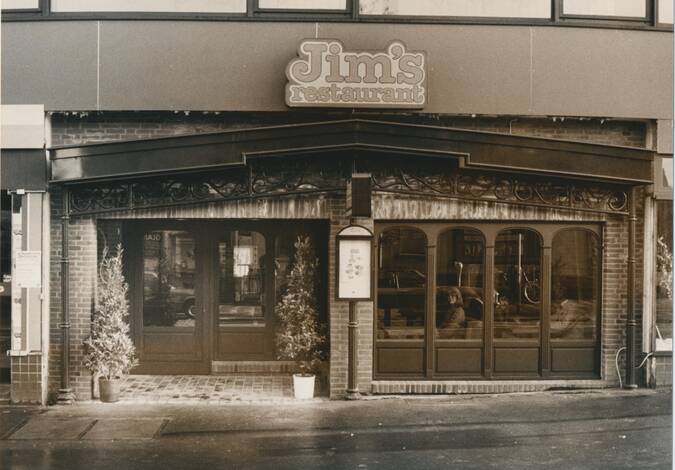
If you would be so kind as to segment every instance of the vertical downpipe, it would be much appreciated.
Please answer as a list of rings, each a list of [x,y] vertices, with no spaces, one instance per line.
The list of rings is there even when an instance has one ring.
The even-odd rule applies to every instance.
[[[359,323],[357,318],[356,305],[356,301],[349,301],[348,343],[348,382],[346,398],[348,400],[357,400],[361,398],[358,386],[358,331]]]
[[[630,189],[629,200],[628,245],[627,276],[627,303],[626,346],[627,351],[626,358],[626,379],[624,388],[631,389],[637,388],[635,373],[635,332],[636,328],[635,311],[635,267],[636,259],[635,254],[636,222],[637,220],[635,202],[636,195],[634,186]]]
[[[61,296],[62,320],[59,326],[62,332],[62,354],[61,361],[62,365],[61,386],[58,392],[57,399],[58,404],[65,405],[73,404],[75,398],[70,386],[69,367],[69,359],[70,341],[69,334],[70,330],[69,313],[69,278],[68,235],[69,215],[70,211],[69,206],[69,190],[64,186],[63,190],[62,213],[61,217],[62,225],[61,276]]]

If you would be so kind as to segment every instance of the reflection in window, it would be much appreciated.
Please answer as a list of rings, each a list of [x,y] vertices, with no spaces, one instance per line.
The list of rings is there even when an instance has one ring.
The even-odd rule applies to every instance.
[[[483,275],[484,243],[482,235],[475,230],[454,229],[440,235],[437,249],[436,334],[437,338],[466,339],[482,339],[484,306],[483,295]]]
[[[263,290],[264,275],[265,239],[260,233],[245,231],[231,231],[225,240],[218,243],[219,269],[219,285],[218,304],[219,324],[233,320],[243,320],[254,321],[263,319],[264,288]]]
[[[143,293],[143,322],[145,326],[169,326],[185,328],[194,328],[196,312],[195,307],[195,242],[191,234],[183,231],[160,230],[148,232],[144,235],[143,246],[143,262],[144,270]]]
[[[673,200],[656,200],[657,218],[656,267],[656,324],[655,328],[656,338],[656,350],[672,350],[673,296],[672,288],[673,282],[673,229],[672,225],[673,217]]]
[[[552,248],[551,309],[551,339],[595,339],[597,332],[597,315],[599,304],[600,248],[597,236],[585,230],[563,230],[554,237]]]
[[[495,244],[495,315],[494,332],[495,338],[522,339],[538,339],[540,332],[541,304],[540,300],[541,258],[541,240],[535,231],[522,229],[500,231]]]
[[[360,15],[392,15],[415,16],[443,16],[474,17],[551,18],[551,0],[545,0],[421,0],[411,1],[389,0],[360,0],[359,5]]]
[[[426,238],[422,232],[414,229],[397,228],[384,231],[379,238],[379,264],[377,312],[378,318],[378,327],[377,338],[382,339],[424,339],[426,283]]]

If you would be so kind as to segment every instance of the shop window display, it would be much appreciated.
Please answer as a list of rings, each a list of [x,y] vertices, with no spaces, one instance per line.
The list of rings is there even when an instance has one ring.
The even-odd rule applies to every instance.
[[[656,282],[655,305],[656,322],[655,326],[656,350],[672,350],[673,293],[672,289],[673,283],[673,229],[672,225],[673,217],[673,200],[657,200],[656,205],[657,209],[656,260]]]
[[[482,339],[484,312],[483,285],[484,259],[484,241],[482,235],[476,230],[455,229],[443,233],[439,238],[437,247],[436,294],[436,337],[443,339]]]
[[[388,230],[380,235],[379,246],[379,253],[378,298],[377,304],[378,320],[377,339],[424,339],[427,276],[426,251],[426,237],[422,232],[414,229],[397,228]]]
[[[552,247],[551,314],[551,339],[595,339],[597,334],[597,313],[599,308],[600,244],[596,235],[587,230],[562,230],[554,238]]]
[[[523,229],[504,230],[498,235],[495,245],[495,317],[494,334],[495,338],[523,339],[538,339],[540,334],[541,302],[540,282],[541,276],[541,241],[539,235],[534,231]]]

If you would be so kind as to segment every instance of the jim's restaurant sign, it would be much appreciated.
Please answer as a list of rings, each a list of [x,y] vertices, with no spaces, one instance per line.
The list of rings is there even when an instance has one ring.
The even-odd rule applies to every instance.
[[[427,74],[426,53],[418,51],[409,51],[401,41],[394,41],[383,51],[345,51],[341,41],[330,39],[308,39],[301,42],[298,49],[298,58],[293,59],[287,66],[286,104],[291,107],[411,108],[424,108],[427,98],[426,78]]]

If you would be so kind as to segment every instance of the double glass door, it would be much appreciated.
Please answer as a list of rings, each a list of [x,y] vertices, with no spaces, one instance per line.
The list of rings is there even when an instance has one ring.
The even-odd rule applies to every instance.
[[[133,311],[132,328],[140,359],[139,373],[209,373],[212,361],[266,361],[275,359],[274,340],[274,307],[285,288],[285,280],[293,259],[295,238],[301,233],[310,235],[316,244],[325,237],[321,226],[307,222],[299,222],[286,227],[274,222],[224,221],[203,221],[177,222],[166,223],[130,223],[124,226],[125,256]]]

